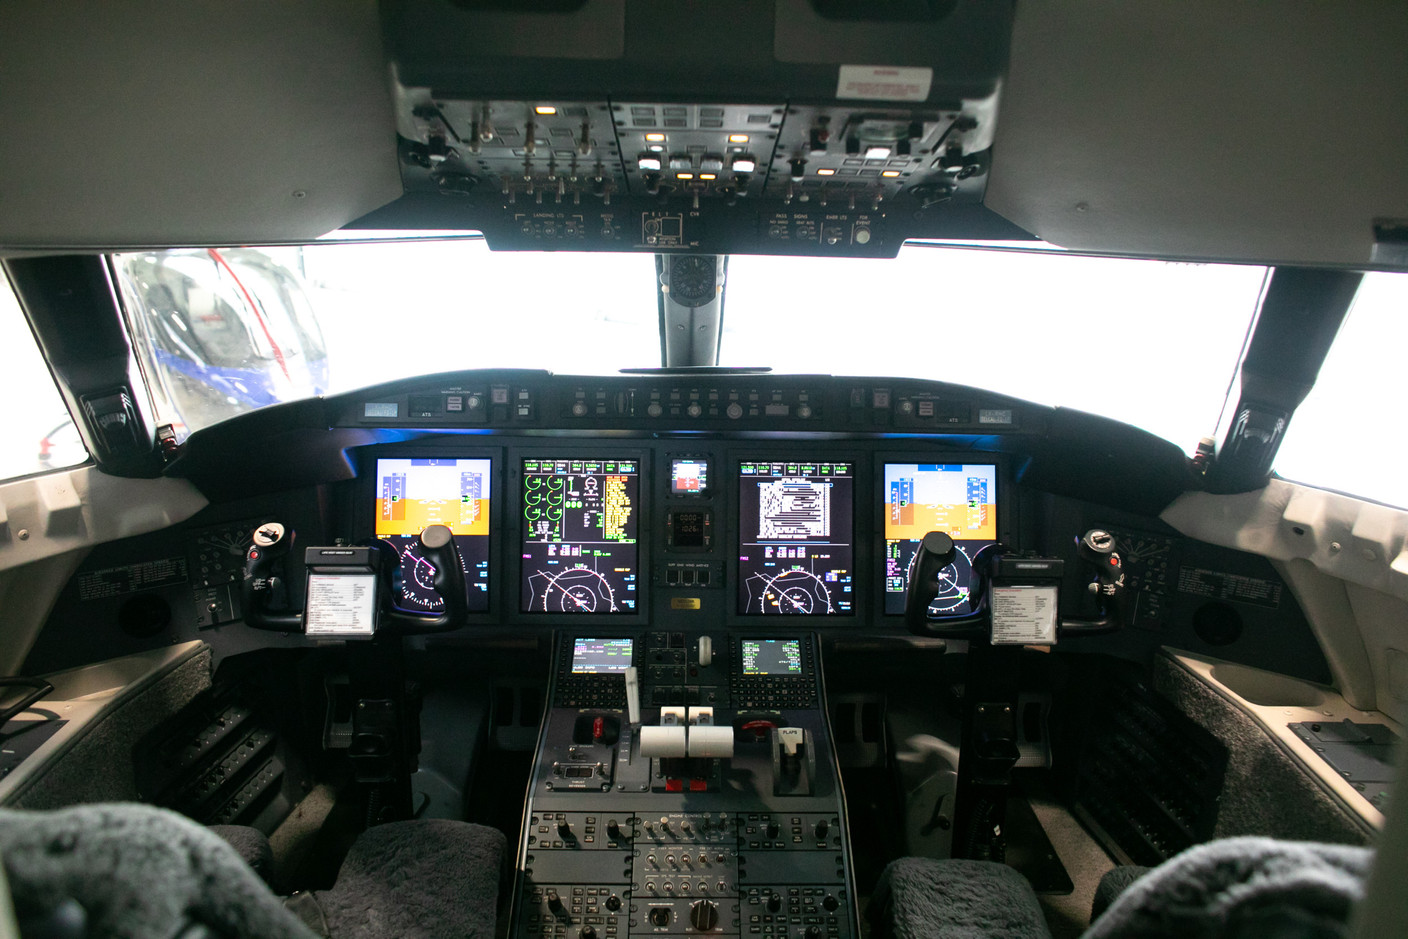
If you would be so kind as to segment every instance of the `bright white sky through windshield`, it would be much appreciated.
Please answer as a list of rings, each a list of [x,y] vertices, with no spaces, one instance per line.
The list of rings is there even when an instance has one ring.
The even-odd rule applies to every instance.
[[[721,365],[769,365],[778,371],[924,378],[969,385],[1040,403],[1074,408],[1116,418],[1165,437],[1191,454],[1202,436],[1213,435],[1263,284],[1265,268],[1176,263],[909,245],[893,260],[730,257]]]
[[[1403,470],[1408,444],[1404,444],[1402,416],[1404,354],[1408,347],[1408,274],[1398,273],[1367,273],[1353,305],[1320,372],[1314,388],[1293,417],[1274,465],[1278,474],[1295,481],[1348,493],[1408,509],[1408,474]]]

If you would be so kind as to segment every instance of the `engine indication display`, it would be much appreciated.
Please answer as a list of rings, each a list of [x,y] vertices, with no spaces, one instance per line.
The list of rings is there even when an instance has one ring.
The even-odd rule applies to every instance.
[[[851,463],[743,462],[739,470],[739,543],[738,610],[740,614],[836,615],[853,613],[853,501],[854,467]]]
[[[524,515],[521,578],[521,608],[524,612],[621,614],[634,612],[637,604],[639,463],[633,459],[523,459],[522,502]]]
[[[938,613],[963,614],[971,612],[972,561],[980,549],[997,541],[996,495],[997,467],[991,464],[944,464],[886,463],[884,472],[885,584],[885,614],[904,614],[909,565],[923,536],[931,531],[943,531],[955,541],[956,557],[938,576],[939,592],[929,608]]]
[[[444,601],[433,588],[434,567],[422,555],[417,536],[429,525],[443,524],[452,530],[464,567],[469,612],[485,612],[489,606],[490,502],[491,462],[488,458],[378,458],[375,535],[394,546],[402,559],[395,600],[398,606],[416,611],[437,612],[444,610]]]

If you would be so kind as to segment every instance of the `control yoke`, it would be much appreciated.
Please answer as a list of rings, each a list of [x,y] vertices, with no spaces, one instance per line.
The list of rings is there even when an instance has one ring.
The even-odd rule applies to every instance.
[[[402,635],[451,631],[464,625],[468,616],[467,590],[462,559],[450,528],[443,525],[430,525],[421,532],[418,538],[424,559],[435,569],[430,584],[445,603],[444,612],[437,614],[416,613],[397,608],[389,599],[382,613],[382,624],[394,626]],[[383,556],[382,567],[389,585],[391,572],[399,570],[401,557],[389,542],[377,541]],[[389,598],[396,594],[388,588],[383,595]]]
[[[907,628],[914,634],[952,638],[985,638],[989,633],[991,618],[990,602],[993,584],[1022,582],[1038,570],[1041,580],[1060,579],[1062,564],[1061,560],[1016,558],[1007,547],[997,543],[981,549],[973,559],[974,583],[970,597],[971,612],[963,614],[930,614],[929,607],[939,591],[939,578],[957,555],[952,539],[945,533],[936,531],[925,534],[911,562],[905,614]],[[1066,637],[1107,633],[1121,628],[1127,621],[1124,571],[1113,534],[1094,528],[1079,538],[1077,554],[1095,575],[1088,588],[1100,601],[1100,613],[1094,617],[1062,617],[1057,622],[1057,635]]]
[[[394,577],[401,567],[401,556],[389,542],[377,541],[372,549],[307,549],[310,556],[316,553],[325,564],[327,556],[350,555],[362,564],[358,570],[379,579],[381,606],[375,611],[377,627],[405,635],[451,631],[465,624],[468,616],[467,591],[462,560],[449,527],[431,524],[417,538],[424,558],[434,569],[431,585],[444,600],[446,609],[439,614],[407,611],[394,606]],[[305,611],[294,609],[288,590],[287,563],[296,534],[279,522],[268,522],[255,529],[252,546],[248,549],[241,593],[244,624],[257,629],[294,633],[306,632]],[[337,572],[337,567],[319,567],[320,572]]]
[[[241,591],[242,617],[246,625],[259,629],[284,632],[301,632],[303,628],[303,615],[301,611],[290,611],[286,577],[280,575],[296,537],[294,532],[278,522],[269,522],[259,526],[253,534],[253,542],[246,554],[246,562]],[[285,607],[284,611],[272,612],[274,606]]]

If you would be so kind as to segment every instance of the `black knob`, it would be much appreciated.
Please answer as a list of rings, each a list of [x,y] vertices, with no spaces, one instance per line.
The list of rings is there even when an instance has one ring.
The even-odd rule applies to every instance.
[[[580,929],[579,934],[580,939],[596,939],[596,929],[591,925],[585,925]]]
[[[618,911],[621,908],[622,902],[620,897],[612,893],[605,902],[605,906],[609,911],[614,912]]]
[[[657,927],[664,927],[668,926],[671,920],[671,910],[667,907],[653,907],[649,914],[649,919],[652,924]]]
[[[829,912],[833,912],[839,908],[839,902],[835,896],[827,894],[824,898],[822,902],[823,907]]]
[[[570,824],[564,817],[558,821],[557,826],[558,835],[565,840],[575,840],[575,835]]]
[[[772,894],[767,901],[767,908],[769,912],[776,913],[780,911],[782,906],[782,898],[776,894]]]
[[[780,835],[780,826],[775,822],[769,822],[766,829],[766,835],[769,840],[776,840]]]
[[[698,900],[691,906],[690,915],[690,923],[694,929],[705,932],[714,930],[718,923],[718,908],[714,902],[709,900]]]
[[[558,893],[554,890],[549,890],[546,894],[546,898],[549,908],[554,912],[562,912],[564,909],[564,905]]]
[[[826,838],[829,828],[829,823],[825,820],[821,820],[816,823],[815,828],[815,835],[817,839],[822,839]]]
[[[807,939],[820,939],[822,932],[819,926],[812,925],[807,928],[805,935],[806,935]]]
[[[618,821],[614,819],[610,819],[607,824],[607,833],[609,837],[614,840],[620,838],[621,834],[621,830]]]

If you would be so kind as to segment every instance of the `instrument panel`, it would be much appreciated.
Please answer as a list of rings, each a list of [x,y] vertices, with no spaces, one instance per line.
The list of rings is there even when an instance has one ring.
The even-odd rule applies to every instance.
[[[416,551],[414,534],[430,523],[450,526],[463,559],[472,622],[558,624],[590,620],[641,626],[679,616],[691,625],[748,627],[775,616],[805,617],[812,628],[902,615],[909,560],[926,531],[944,530],[961,550],[943,577],[937,605],[950,612],[964,612],[972,585],[971,557],[995,541],[1020,545],[1020,518],[1009,466],[1004,456],[923,448],[893,449],[893,441],[633,439],[562,439],[551,445],[528,437],[495,439],[493,446],[440,440],[369,448],[362,455],[355,524],[357,539],[384,538],[395,544],[403,559],[395,587],[398,607],[415,611],[438,611],[444,603],[429,587],[433,570]]]

